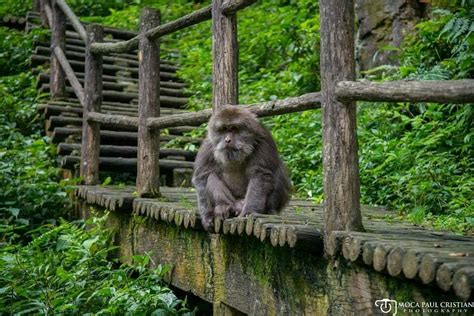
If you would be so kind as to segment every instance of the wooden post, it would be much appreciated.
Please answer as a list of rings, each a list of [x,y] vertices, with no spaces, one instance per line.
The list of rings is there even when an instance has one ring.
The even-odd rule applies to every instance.
[[[159,98],[160,92],[160,39],[150,40],[147,36],[143,35],[140,40],[139,45],[139,104],[138,145],[137,174],[136,184],[138,194],[143,197],[148,197],[159,196],[160,181],[159,178],[159,159],[160,129],[148,129],[146,123],[147,118],[160,116],[160,102]],[[142,34],[160,24],[160,12],[150,8],[145,8],[141,10],[140,25],[140,31]]]
[[[212,7],[213,39],[212,53],[213,63],[213,95],[212,99],[213,111],[226,104],[238,104],[238,53],[237,30],[237,20],[235,14],[224,16],[222,8],[224,0],[212,0]]]
[[[52,4],[53,20],[51,26],[51,62],[50,73],[51,71],[50,80],[50,91],[52,99],[58,99],[62,98],[66,96],[66,78],[65,73],[62,68],[58,59],[54,53],[54,49],[56,46],[60,47],[64,52],[65,50],[66,22],[64,14],[60,8],[57,4],[55,0],[53,0]]]
[[[102,84],[103,64],[102,55],[91,53],[91,44],[95,42],[102,42],[103,38],[103,27],[92,24],[87,26],[86,56],[85,57],[85,79],[83,113],[83,120],[80,175],[85,185],[96,185],[99,181],[99,162],[100,140],[100,124],[95,122],[90,122],[86,119],[89,112],[100,112],[102,100]]]
[[[32,3],[33,1],[32,10],[35,12],[40,12],[41,10],[41,0],[33,0]]]
[[[356,102],[341,102],[336,99],[335,91],[336,85],[341,80],[355,80],[354,37],[354,0],[320,0],[321,67],[323,124],[323,155],[324,177],[324,209],[325,231],[324,241],[326,254],[333,254],[336,247],[334,238],[329,238],[332,231],[363,231],[360,208],[360,191],[358,161],[358,152],[356,129]]]
[[[49,27],[49,23],[48,18],[46,12],[46,5],[50,5],[51,4],[50,0],[38,0],[40,3],[40,14],[42,27],[46,28]]]

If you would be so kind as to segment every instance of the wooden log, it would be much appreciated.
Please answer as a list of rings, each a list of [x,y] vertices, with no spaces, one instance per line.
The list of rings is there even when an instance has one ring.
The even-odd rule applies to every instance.
[[[338,83],[336,89],[336,94],[339,100],[359,100],[381,102],[426,102],[449,103],[474,103],[474,79],[464,79],[462,80],[428,81],[403,81],[381,82],[380,83],[364,81],[360,82],[352,81],[343,81]]]
[[[420,263],[419,271],[418,275],[423,284],[429,284],[433,282],[436,278],[437,271],[440,266],[445,263],[454,262],[459,262],[460,258],[458,257],[452,257],[435,254],[426,254],[422,259]],[[474,266],[474,261],[471,259],[471,266]]]
[[[137,147],[133,146],[124,146],[104,145],[100,145],[100,157],[115,157],[132,158],[136,158],[137,154]],[[160,158],[165,158],[169,156],[179,156],[184,157],[186,161],[193,161],[197,153],[177,148],[164,148],[160,150]],[[80,152],[81,148],[81,144],[67,143],[60,143],[57,147],[57,154],[62,156],[69,155],[73,152]]]
[[[135,129],[139,126],[139,118],[127,116],[125,115],[109,114],[105,114],[94,112],[87,114],[86,120],[90,122],[94,122],[104,124],[120,127],[131,127]],[[159,135],[159,129],[154,131],[158,131]],[[159,138],[158,141],[159,143]],[[139,142],[140,145],[140,140]],[[140,135],[139,138],[140,139]]]
[[[324,248],[323,240],[323,236],[320,230],[316,228],[305,225],[291,225],[287,227],[286,234],[286,239],[288,244],[291,248],[295,248],[302,249],[306,251],[317,252],[321,252]]]
[[[227,16],[223,14],[222,7],[224,0],[212,0],[212,28],[213,32],[212,51],[213,68],[212,77],[213,86],[212,93],[212,108],[214,112],[227,104],[238,104],[238,53],[237,30],[237,18],[235,14]]]
[[[387,258],[387,270],[390,275],[396,277],[400,276],[401,273],[403,268],[403,258],[406,252],[406,251],[403,247],[399,246],[394,246],[396,247],[392,248]]]
[[[140,30],[141,36],[139,44],[139,59],[140,63],[139,72],[139,117],[136,123],[138,126],[138,160],[136,186],[139,196],[144,197],[160,196],[159,163],[160,137],[160,129],[149,130],[146,125],[147,117],[160,117],[160,70],[159,66],[160,54],[160,44],[159,39],[155,40],[149,39],[143,34],[160,23],[160,12],[149,8],[144,8],[141,13],[140,22]],[[120,123],[133,122],[133,120],[125,120],[121,117],[113,122]]]
[[[57,46],[54,49],[54,53],[56,58],[61,66],[68,80],[72,87],[75,94],[81,103],[85,102],[84,101],[84,93],[83,88],[81,84],[78,80],[67,59],[61,47]],[[64,92],[65,94],[65,90],[64,88]]]
[[[107,101],[113,102],[128,103],[138,99],[139,96],[138,93],[132,93],[122,92],[110,90],[103,90],[103,99]],[[165,107],[184,108],[187,103],[187,98],[180,98],[163,95],[159,97]],[[45,84],[40,87],[40,92],[49,92],[50,86]],[[67,88],[65,90],[68,96],[72,96],[75,94],[75,90]]]
[[[61,116],[48,116],[46,123],[46,130],[51,132],[54,128],[58,127],[77,126],[82,126],[83,120],[78,116],[73,114],[69,116],[69,115],[62,114]],[[164,134],[168,133],[172,135],[182,135],[193,130],[193,127],[184,126],[182,127],[170,128],[165,131]],[[127,127],[121,126],[120,128],[116,128],[116,125],[102,123],[101,128],[108,130],[133,131],[137,131],[137,129],[132,127]]]
[[[128,145],[137,146],[137,132],[124,132],[118,131],[100,130],[100,139],[101,143],[107,144],[124,145]],[[58,127],[53,130],[51,137],[53,143],[58,143],[64,141],[67,137],[72,136],[80,136],[82,132],[82,128],[66,127]],[[203,139],[171,135],[161,135],[161,141],[166,142],[177,138],[187,143],[199,144]]]
[[[320,108],[320,93],[309,93],[298,97],[293,97],[281,100],[277,100],[268,102],[257,103],[248,105],[239,105],[247,108],[259,117],[264,117],[296,112]],[[185,125],[196,126],[207,122],[212,114],[212,109],[207,109],[196,112],[176,115],[172,115],[165,117],[155,118],[146,120],[148,128],[165,128]]]
[[[104,73],[108,75],[115,75],[120,72],[123,72],[129,74],[128,77],[138,80],[138,69],[134,67],[130,67],[114,64],[107,63],[103,65]],[[171,72],[161,71],[160,76],[163,81],[182,82],[175,73]],[[30,62],[31,66],[41,65],[49,61],[45,56],[37,55],[31,55]],[[85,66],[84,62],[76,60],[69,60],[70,64],[73,69],[79,73],[83,71]]]
[[[54,0],[56,1],[56,5],[60,7],[64,14],[67,16],[71,23],[74,28],[80,36],[83,41],[86,41],[87,37],[85,29],[81,23],[79,19],[74,13],[64,0]]]
[[[51,50],[54,50],[56,46],[63,50],[64,50],[65,46],[65,38],[66,34],[65,23],[65,17],[63,13],[57,4],[56,0],[53,0],[52,5],[52,10],[51,39]],[[63,98],[66,94],[65,88],[66,80],[66,75],[62,67],[58,57],[54,54],[51,54],[50,58],[51,62],[51,66],[50,70],[51,76],[50,75],[51,97],[54,99],[59,99]]]
[[[363,262],[367,265],[372,266],[373,264],[374,253],[376,248],[380,243],[380,241],[368,241],[367,243],[366,241],[362,247],[362,258]]]
[[[453,243],[448,249],[444,250],[433,248],[418,247],[407,250],[403,258],[402,266],[405,277],[409,279],[413,279],[418,276],[420,269],[421,263],[424,257],[425,256],[430,255],[451,257],[468,256],[472,256],[472,248],[469,244],[465,245],[461,244],[457,245]],[[438,264],[435,265],[439,266]]]
[[[258,1],[254,0],[225,0],[222,4],[222,13],[226,15],[233,15],[237,13],[237,11],[244,9],[244,8],[253,4]]]
[[[387,257],[390,251],[393,249],[394,245],[389,243],[384,243],[377,245],[373,253],[373,267],[375,271],[381,272],[385,270],[386,269],[387,261]]]
[[[108,81],[117,82],[121,82],[134,83],[138,84],[138,79],[136,78],[127,77],[112,75],[103,75],[103,79]],[[179,82],[167,81],[161,81],[160,83],[161,87],[165,87],[175,89],[179,89],[184,88],[187,86],[184,84]],[[43,72],[41,70],[37,68],[32,68],[32,73],[37,75]],[[79,79],[83,79],[84,77],[84,73],[75,71],[76,75]]]
[[[88,112],[100,112],[102,97],[102,77],[103,69],[102,56],[93,53],[90,48],[92,43],[103,41],[103,30],[101,26],[95,25],[89,25],[87,29],[85,72],[85,93],[83,115],[86,119]],[[96,185],[99,181],[99,159],[101,132],[99,123],[90,122],[84,119],[82,130],[82,137],[80,169],[80,175],[85,185]]]
[[[127,172],[132,173],[136,173],[137,159],[135,158],[109,157],[100,157],[100,170],[104,171]],[[193,169],[193,162],[177,160],[160,159],[160,164],[163,170],[168,171],[177,168],[186,168]],[[61,160],[61,168],[68,169],[75,169],[80,163],[80,157],[76,156],[64,156]],[[169,221],[173,220],[168,218]]]
[[[136,55],[126,55],[115,54],[103,56],[104,64],[115,65],[123,65],[132,68],[138,68],[139,64],[138,59]],[[66,55],[69,60],[82,61],[85,59],[85,49],[83,46],[79,46],[68,44],[66,44]],[[43,63],[45,59],[37,58],[43,56],[50,56],[50,50],[49,46],[42,46],[46,43],[38,42],[35,46],[35,50],[33,56],[36,56],[38,63]],[[175,73],[179,68],[169,63],[171,61],[161,60],[160,67],[162,71],[170,73]]]
[[[460,269],[454,274],[453,279],[453,287],[455,294],[461,298],[465,301],[472,299],[474,286],[474,266],[464,267]]]
[[[132,82],[111,81],[105,80],[103,82],[103,87],[104,91],[110,90],[114,90],[126,92],[134,92],[138,93],[138,85]],[[160,96],[168,96],[181,98],[185,98],[190,96],[190,94],[186,92],[181,89],[160,87]],[[37,86],[40,87],[45,83],[49,82],[49,74],[41,73],[38,77],[38,81]],[[78,80],[81,84],[85,84],[83,78],[78,78]]]
[[[321,71],[323,122],[323,153],[325,209],[324,213],[325,233],[325,250],[327,254],[335,252],[330,249],[336,246],[330,243],[331,232],[347,230],[352,231],[363,231],[360,207],[359,169],[358,164],[356,126],[356,107],[355,102],[341,102],[337,100],[335,93],[336,82],[355,79],[354,38],[354,0],[321,0],[319,5],[320,9],[321,29]]]
[[[195,11],[176,20],[159,26],[147,31],[146,36],[151,39],[155,39],[178,30],[194,25],[211,18],[211,5],[202,9]],[[129,40],[112,44],[107,43],[94,45],[93,50],[97,53],[105,54],[110,53],[118,53],[127,52],[137,48],[140,39],[140,35],[138,35]]]
[[[270,241],[272,245],[273,246],[275,247],[279,245],[279,238],[281,225],[274,225],[271,227],[270,236]]]
[[[41,21],[42,27],[47,28],[51,26],[53,19],[53,15],[51,5],[51,1],[49,0],[41,0],[41,11],[40,9]]]
[[[453,282],[453,277],[457,270],[466,267],[472,267],[473,265],[472,258],[464,258],[455,262],[451,262],[443,263],[438,269],[436,273],[436,283],[442,290],[447,291],[451,289]]]

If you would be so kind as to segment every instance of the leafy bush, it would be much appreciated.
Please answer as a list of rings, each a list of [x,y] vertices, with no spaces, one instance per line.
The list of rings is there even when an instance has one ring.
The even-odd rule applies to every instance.
[[[117,268],[117,261],[112,261],[107,258],[114,249],[111,245],[112,235],[104,226],[105,217],[91,219],[86,230],[84,224],[75,224],[63,221],[58,227],[46,226],[41,228],[42,233],[26,246],[3,249],[0,258],[0,314],[95,314],[116,315],[120,314],[137,315],[173,315],[185,313],[184,303],[176,298],[163,281],[163,276],[169,271],[168,267],[159,265],[152,269],[148,267],[152,262],[148,255],[132,257],[132,265],[123,264]]]
[[[28,60],[32,45],[32,39],[36,36],[41,36],[41,32],[27,35],[14,31],[2,28],[0,34],[3,39],[0,62],[3,66],[0,81],[0,188],[0,241],[7,242],[12,242],[24,232],[44,223],[53,221],[65,212],[66,200],[66,182],[59,182],[59,170],[56,166],[54,159],[55,153],[47,138],[41,136],[42,122],[37,113],[37,104],[41,96],[37,95],[35,77],[29,73],[21,72],[26,69]]]
[[[2,0],[2,4],[0,7],[0,17],[2,17],[11,14],[9,15],[20,16],[25,16],[28,10],[30,10],[32,5],[32,1],[30,0]]]

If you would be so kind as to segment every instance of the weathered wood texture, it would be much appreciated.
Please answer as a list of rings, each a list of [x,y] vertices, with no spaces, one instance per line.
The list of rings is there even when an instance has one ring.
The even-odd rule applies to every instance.
[[[68,61],[63,51],[59,45],[54,48],[54,53],[55,57],[59,63],[73,89],[74,93],[82,104],[84,103],[84,91],[82,86],[75,74]]]
[[[41,2],[40,14],[42,26],[46,28],[51,26],[53,19],[53,15],[51,5],[51,1],[49,0],[40,0]]]
[[[332,231],[343,230],[358,231],[363,229],[360,211],[360,197],[356,126],[356,107],[355,102],[341,102],[336,99],[335,91],[336,83],[342,80],[355,80],[354,43],[354,0],[323,0],[319,3],[321,22],[321,73],[322,95],[323,125],[323,151],[325,214],[325,250],[329,254],[334,252],[330,237]]]
[[[318,91],[314,93],[310,93],[297,97],[292,97],[285,99],[245,105],[239,105],[247,108],[259,117],[264,117],[291,113],[320,108],[320,99],[321,95]],[[165,117],[147,119],[147,124],[149,128],[162,128],[180,126],[185,125],[196,126],[207,122],[212,114],[212,110],[208,109],[197,112],[172,115]]]
[[[95,25],[88,25],[87,30],[86,55],[85,66],[85,87],[84,108],[83,110],[84,118],[82,130],[82,147],[84,150],[81,151],[80,175],[85,184],[91,185],[99,183],[99,163],[100,141],[100,125],[94,122],[90,122],[86,120],[88,112],[100,112],[102,97],[102,56],[91,52],[90,47],[92,43],[103,41],[103,30],[101,26]]]
[[[194,25],[211,18],[211,6],[209,6],[196,11],[195,11],[176,20],[159,26],[147,31],[146,36],[151,39],[160,37],[164,35],[169,34],[181,29]],[[138,35],[129,40],[116,43],[98,43],[93,46],[93,52],[104,54],[111,53],[119,53],[128,52],[138,47],[141,35]]]
[[[335,92],[339,100],[356,100],[386,102],[427,102],[450,103],[474,103],[474,79],[464,79],[462,80],[424,81],[397,81],[376,83],[370,82],[343,81],[338,83]]]
[[[79,19],[64,0],[52,0],[56,2],[56,4],[63,12],[67,17],[76,31],[79,35],[81,39],[85,42],[87,38],[86,31],[84,27],[81,23]]]
[[[212,5],[212,68],[212,108],[214,112],[226,104],[238,104],[238,53],[237,30],[237,18],[236,14],[224,16],[222,5],[225,0],[213,0]]]
[[[226,15],[233,15],[237,13],[237,11],[244,9],[244,8],[253,4],[257,2],[256,0],[225,0],[222,4],[222,13]]]
[[[53,0],[52,5],[52,14],[53,12],[51,27],[51,48],[53,51],[55,47],[59,47],[60,49],[64,51],[65,45],[66,28],[65,27],[65,18],[64,14],[57,4],[55,0]],[[50,71],[51,75],[50,79],[51,93],[52,98],[60,99],[65,96],[66,92],[65,91],[66,76],[64,71],[61,66],[60,62],[58,58],[55,54],[52,54],[50,58],[51,58],[51,66]]]
[[[148,30],[160,24],[160,12],[149,8],[144,8],[141,13],[140,22],[140,31],[141,35],[138,54],[140,63],[139,68],[139,106],[138,129],[138,160],[136,184],[138,194],[143,197],[159,195],[160,182],[159,177],[159,168],[160,130],[149,130],[146,125],[147,118],[156,117],[160,117],[160,100],[159,96],[160,86],[160,55],[160,44],[159,39],[151,40],[144,35]]]
[[[219,234],[209,234],[201,229],[199,216],[195,211],[196,203],[193,190],[162,187],[162,200],[133,197],[134,187],[122,187],[78,186],[76,192],[77,197],[91,205],[116,210],[110,214],[110,224],[118,233],[116,240],[120,246],[120,256],[126,260],[133,254],[152,253],[156,263],[163,262],[172,264],[174,268],[169,281],[178,288],[191,292],[212,303],[223,302],[241,312],[252,314],[298,315],[303,314],[312,315],[381,314],[373,302],[378,299],[388,297],[401,301],[425,301],[429,302],[458,301],[453,292],[446,294],[441,290],[397,278],[389,279],[384,275],[373,271],[373,266],[366,266],[362,263],[346,265],[344,257],[338,257],[334,262],[323,259],[322,235],[318,233],[323,223],[322,207],[305,200],[292,200],[282,214],[277,216],[259,215],[242,218],[233,218],[223,221]],[[472,239],[423,229],[397,221],[388,225],[381,221],[388,213],[380,209],[363,207],[367,227],[373,228],[373,233],[340,232],[342,237],[364,236],[386,244],[393,243],[403,247],[419,239],[428,239],[450,249],[453,241],[469,245],[473,252]],[[467,275],[460,284],[469,284],[470,272],[458,270],[460,274]],[[127,207],[119,207],[120,203],[127,201]],[[396,240],[397,232],[402,232],[400,240]],[[313,247],[318,239],[321,248]],[[130,203],[136,216],[131,216]],[[268,230],[275,239],[268,237]]]
[[[104,145],[100,145],[100,157],[113,157],[136,158],[137,156],[137,146],[126,146]],[[195,152],[185,150],[177,148],[161,148],[160,151],[160,158],[165,158],[169,156],[176,157],[183,157],[187,161],[193,161],[196,155]],[[60,143],[57,147],[57,154],[62,156],[69,155],[76,153],[80,153],[81,149],[81,144],[73,143]]]

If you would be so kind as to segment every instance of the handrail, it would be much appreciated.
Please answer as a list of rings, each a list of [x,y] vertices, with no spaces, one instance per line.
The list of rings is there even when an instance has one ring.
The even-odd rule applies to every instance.
[[[193,12],[168,23],[155,27],[144,34],[150,39],[155,39],[162,36],[173,33],[179,30],[195,25],[212,18],[212,5]],[[91,51],[95,53],[105,54],[108,53],[122,53],[130,51],[137,48],[141,35],[139,34],[131,39],[115,43],[94,43],[91,47]],[[234,13],[256,2],[256,0],[230,0],[223,4],[222,11],[226,14]]]
[[[76,75],[62,49],[58,46],[57,46],[55,47],[54,48],[54,53],[59,62],[69,81],[72,87],[74,92],[78,98],[81,104],[84,104],[84,92],[83,88]]]
[[[53,22],[53,16],[52,9],[49,3],[47,1],[44,5],[44,10],[46,15],[47,21],[48,19],[48,24],[51,26]]]
[[[87,35],[86,36],[86,31],[84,27],[81,23],[79,19],[65,1],[66,0],[55,0],[57,5],[60,7],[63,12],[68,18],[70,21],[73,27],[77,32],[83,41],[86,41]]]
[[[304,111],[316,109],[320,108],[321,96],[320,92],[314,92],[295,97],[244,105],[236,105],[247,108],[259,117],[265,117]],[[147,118],[147,127],[150,129],[159,129],[175,127],[186,125],[187,126],[198,126],[208,121],[212,113],[212,109],[207,109],[196,112],[177,114],[161,117]],[[95,112],[90,112],[87,116],[88,121],[118,126],[134,127],[138,127],[138,118],[124,115],[106,114]]]
[[[338,98],[342,100],[357,100],[387,102],[427,102],[450,103],[474,103],[474,79],[464,79],[462,80],[434,81],[396,81],[386,82],[352,81],[342,81],[337,84],[335,92]]]

